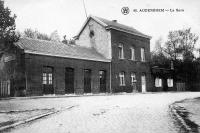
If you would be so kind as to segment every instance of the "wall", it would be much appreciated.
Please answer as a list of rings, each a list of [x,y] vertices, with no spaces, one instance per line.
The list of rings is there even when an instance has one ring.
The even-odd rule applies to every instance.
[[[126,33],[115,30],[111,30],[111,34],[112,54],[112,85],[113,91],[122,91],[127,88],[130,88],[131,90],[131,82],[130,73],[132,72],[136,72],[137,86],[138,91],[141,92],[141,76],[144,72],[146,76],[147,91],[151,91],[152,87],[152,81],[151,76],[149,63],[150,59],[150,40],[145,38],[140,37]],[[125,72],[126,86],[124,87],[120,87],[119,84],[119,72],[120,72],[123,71]],[[119,43],[121,43],[123,44],[124,54],[124,58],[126,59],[119,59],[118,56],[118,47]],[[136,61],[130,60],[131,53],[130,52],[130,48],[133,47],[135,48],[135,55]],[[141,55],[140,50],[142,48],[146,49],[145,50],[145,52],[146,62],[141,62]]]
[[[80,35],[78,40],[76,40],[76,44],[81,46],[94,48],[97,51],[102,54],[105,58],[110,59],[111,59],[111,36],[109,31],[108,31],[102,26],[98,23],[92,19],[90,19],[86,26],[84,28]],[[92,37],[90,37],[90,31],[93,30],[94,32],[94,36]]]
[[[21,50],[15,47],[11,47],[13,48],[3,54],[0,60],[0,81],[4,82],[5,81],[9,81],[10,85],[10,96],[19,96],[17,91],[20,91],[24,89],[25,88],[24,79],[24,55],[23,55]],[[20,94],[20,95],[21,96],[25,94]]]
[[[86,69],[91,69],[92,71],[92,83],[91,85],[92,93],[96,93],[99,92],[99,70],[106,70],[107,74],[107,84],[106,89],[107,87],[107,92],[109,92],[109,63],[100,62],[83,60],[66,58],[54,57],[38,55],[26,54],[26,62],[25,60],[26,67],[26,71],[28,82],[28,86],[27,95],[42,95],[43,93],[42,76],[43,66],[50,66],[54,68],[54,73],[53,83],[56,95],[57,94],[65,94],[65,68],[68,67],[74,68],[75,75],[74,86],[75,84],[74,88],[75,90],[82,89],[83,91],[84,83],[83,70]]]

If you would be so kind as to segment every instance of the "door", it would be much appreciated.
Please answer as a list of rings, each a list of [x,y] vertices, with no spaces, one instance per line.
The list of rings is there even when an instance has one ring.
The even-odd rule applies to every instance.
[[[99,78],[100,82],[100,92],[106,92],[106,71],[101,70],[100,72],[99,70],[99,77],[100,79]]]
[[[66,68],[65,75],[65,93],[74,93],[74,69],[72,68]]]
[[[53,68],[51,67],[43,67],[43,94],[53,94],[54,93],[53,82]]]
[[[141,77],[141,84],[142,92],[146,92],[146,77],[147,76],[143,75]]]
[[[91,70],[87,69],[85,69],[84,72],[84,93],[91,93]]]

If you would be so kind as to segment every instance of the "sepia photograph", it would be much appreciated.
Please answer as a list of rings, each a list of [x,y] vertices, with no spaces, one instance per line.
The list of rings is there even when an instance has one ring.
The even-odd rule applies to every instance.
[[[200,133],[200,14],[200,0],[98,0],[0,0],[0,133]]]

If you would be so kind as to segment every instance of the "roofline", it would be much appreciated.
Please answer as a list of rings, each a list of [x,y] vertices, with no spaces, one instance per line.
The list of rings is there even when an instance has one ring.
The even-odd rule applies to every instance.
[[[149,39],[153,38],[152,37],[147,35],[143,35],[131,32],[129,32],[129,31],[118,28],[117,28],[110,26],[108,28],[108,25],[95,17],[95,16],[90,15],[87,19],[83,25],[81,29],[75,37],[75,39],[78,39],[81,33],[91,18],[92,19],[93,19],[98,23],[104,27],[106,28],[104,29],[113,29],[127,33],[134,35],[135,35]]]
[[[107,59],[108,60],[95,59],[97,60],[86,58],[80,57],[82,58],[74,56],[75,57],[73,57],[65,55],[53,54],[41,52],[34,51],[28,50],[24,50],[24,53],[30,54],[41,55],[49,56],[60,57],[66,58],[77,59],[87,60],[94,61],[107,62],[111,62],[111,60]]]
[[[110,26],[105,28],[108,29],[113,29],[127,33],[138,36],[143,37],[149,39],[153,38],[152,37],[147,35],[143,35],[131,32],[127,31],[128,30],[123,30],[123,29]]]
[[[87,24],[90,20],[91,19],[93,19],[97,22],[104,27],[108,26],[108,25],[98,19],[97,20],[94,16],[90,15],[86,20],[82,26],[80,30],[76,36],[75,35],[75,39],[79,38],[80,35],[83,30]]]

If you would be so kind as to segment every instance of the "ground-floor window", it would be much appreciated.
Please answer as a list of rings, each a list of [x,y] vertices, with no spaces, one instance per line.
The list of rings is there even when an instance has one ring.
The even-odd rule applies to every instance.
[[[120,86],[125,86],[125,72],[120,72],[119,74]]]
[[[131,75],[131,84],[132,86],[135,82],[136,84],[137,79],[136,81],[136,73],[132,72]]]
[[[156,78],[155,81],[155,87],[162,87],[162,79],[160,78]]]
[[[43,67],[42,79],[43,89],[43,93],[46,94],[53,94],[54,93],[53,84],[53,67],[52,67],[47,66]]]
[[[173,87],[173,79],[167,79],[167,83],[168,87]]]
[[[43,78],[41,79],[43,79],[42,83],[45,84],[47,84],[52,85],[53,83],[53,68],[51,67],[43,67]]]
[[[43,72],[43,79],[42,83],[45,84],[47,84],[47,73]]]

